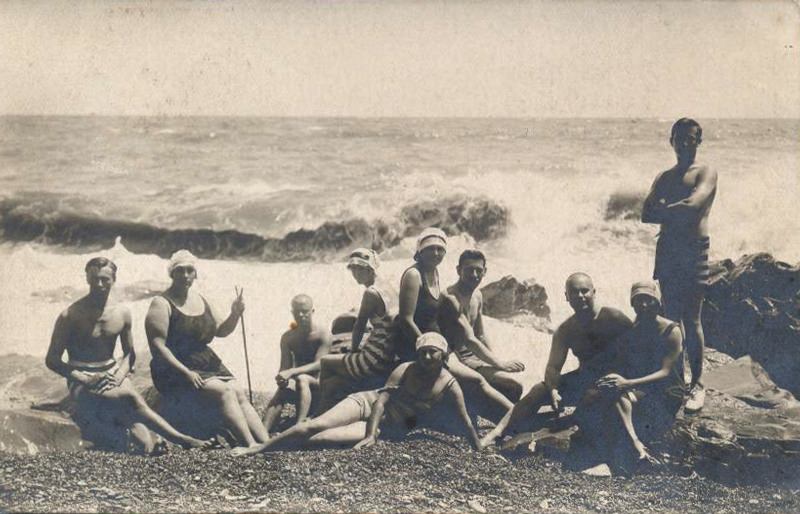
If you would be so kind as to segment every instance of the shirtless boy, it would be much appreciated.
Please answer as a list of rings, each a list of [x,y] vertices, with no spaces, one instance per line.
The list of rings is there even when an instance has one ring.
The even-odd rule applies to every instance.
[[[632,321],[619,310],[608,307],[599,307],[595,301],[595,289],[591,278],[584,273],[574,273],[567,278],[565,296],[574,313],[558,327],[554,335],[543,382],[535,385],[530,390],[482,440],[484,446],[492,444],[509,427],[528,416],[537,412],[541,406],[549,403],[555,411],[559,411],[563,404],[576,406],[599,379],[607,373],[614,359],[613,342],[632,327]],[[579,361],[579,369],[560,375],[570,349]]]
[[[654,278],[658,279],[663,298],[663,310],[666,317],[682,324],[688,358],[692,374],[688,399],[685,408],[689,412],[696,412],[703,407],[705,392],[701,381],[705,340],[701,322],[702,306],[708,279],[709,215],[717,190],[717,173],[707,166],[696,162],[697,147],[702,143],[702,127],[693,119],[681,118],[673,124],[670,141],[677,159],[676,165],[658,175],[644,203],[642,217],[644,223],[659,224],[661,229],[656,249]]]
[[[467,319],[473,330],[474,335],[490,350],[494,350],[484,331],[482,314],[483,300],[481,292],[477,289],[486,273],[486,257],[480,250],[466,250],[460,255],[457,269],[459,280],[447,289],[448,294],[456,298],[460,311]],[[518,401],[522,395],[523,387],[514,374],[494,366],[477,356],[463,344],[458,344],[455,351],[461,363],[481,374],[493,387],[502,393],[513,402]]]
[[[282,335],[280,343],[281,359],[279,372],[275,378],[278,390],[269,403],[264,418],[264,424],[268,432],[279,419],[284,404],[290,401],[296,393],[297,402],[297,423],[303,422],[307,419],[311,406],[313,393],[319,389],[318,375],[320,370],[320,359],[331,351],[332,337],[327,329],[314,323],[312,319],[314,310],[312,299],[303,293],[294,297],[291,302],[291,311],[294,318],[293,327]]]
[[[109,302],[109,296],[116,279],[117,266],[107,258],[98,257],[90,260],[85,267],[86,277],[90,290],[88,294],[71,305],[58,316],[46,358],[47,367],[67,379],[70,396],[77,402],[77,418],[85,423],[83,429],[92,431],[103,443],[112,444],[119,442],[118,428],[128,429],[133,440],[146,455],[152,453],[156,447],[148,428],[184,447],[203,447],[205,442],[180,433],[148,406],[143,398],[133,387],[128,375],[133,369],[135,358],[131,329],[131,316],[129,308]],[[114,350],[118,338],[121,344],[123,355],[118,361],[114,359]],[[65,350],[68,357],[67,364],[62,360]]]

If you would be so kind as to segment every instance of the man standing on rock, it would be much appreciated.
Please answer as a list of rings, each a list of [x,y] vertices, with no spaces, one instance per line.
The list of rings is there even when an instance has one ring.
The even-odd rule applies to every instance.
[[[708,218],[717,190],[717,174],[707,166],[695,161],[697,150],[702,141],[702,129],[696,121],[683,117],[673,124],[670,141],[677,159],[677,164],[657,177],[644,203],[642,217],[644,223],[659,224],[661,228],[656,249],[654,276],[659,282],[663,298],[663,312],[666,317],[682,324],[690,367],[692,374],[688,399],[685,408],[689,412],[697,412],[703,407],[705,395],[702,379],[704,340],[701,318],[702,307],[709,276],[708,258],[709,244]]]
[[[493,350],[484,331],[482,311],[483,305],[483,298],[481,292],[477,289],[486,273],[486,258],[482,251],[467,249],[460,255],[457,269],[459,280],[447,289],[448,294],[456,298],[461,314],[466,317],[472,327],[474,334],[489,350]],[[463,364],[479,373],[496,389],[502,393],[513,402],[518,401],[522,395],[523,387],[517,378],[511,373],[492,365],[474,354],[462,341],[453,348],[458,358]]]
[[[510,426],[531,415],[537,413],[540,407],[549,403],[557,413],[563,404],[574,406],[581,402],[589,389],[593,388],[595,383],[609,371],[615,357],[613,342],[630,329],[633,324],[625,314],[614,308],[597,306],[595,299],[595,290],[592,280],[587,274],[578,272],[569,276],[566,282],[565,297],[575,313],[558,327],[554,335],[543,382],[534,385],[531,389],[482,440],[482,446],[491,445]],[[570,349],[580,363],[578,369],[561,376],[561,372]]]
[[[109,302],[109,295],[116,278],[117,266],[108,259],[96,256],[85,265],[86,278],[90,288],[89,294],[69,306],[57,319],[46,358],[47,367],[67,379],[70,395],[77,405],[76,417],[84,433],[91,432],[90,439],[115,446],[126,443],[120,436],[119,428],[129,430],[131,437],[147,455],[157,449],[147,427],[184,447],[203,447],[206,443],[179,432],[148,406],[143,398],[133,387],[128,375],[132,371],[135,358],[131,330],[131,316],[129,308]],[[114,359],[114,351],[118,337],[121,343],[123,355],[118,361]],[[61,358],[66,350],[69,359],[66,364]]]

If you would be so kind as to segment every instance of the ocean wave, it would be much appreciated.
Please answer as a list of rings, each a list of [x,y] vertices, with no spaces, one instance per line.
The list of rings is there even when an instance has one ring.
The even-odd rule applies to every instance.
[[[443,199],[418,202],[403,206],[397,213],[387,218],[369,221],[361,218],[328,221],[314,228],[295,230],[277,239],[234,230],[186,229],[169,229],[148,224],[100,217],[71,210],[63,210],[12,198],[0,200],[0,239],[7,241],[69,246],[92,250],[111,247],[119,237],[130,251],[166,257],[178,249],[186,248],[202,258],[249,259],[271,262],[302,261],[326,261],[340,257],[342,253],[357,246],[367,246],[380,251],[399,245],[403,239],[416,236],[425,227],[438,226],[450,235],[467,234],[477,241],[496,239],[504,236],[510,224],[510,212],[506,207],[486,198],[456,196]]]
[[[637,220],[641,218],[642,208],[646,194],[644,191],[618,191],[611,194],[606,204],[604,218],[606,221],[617,220]]]

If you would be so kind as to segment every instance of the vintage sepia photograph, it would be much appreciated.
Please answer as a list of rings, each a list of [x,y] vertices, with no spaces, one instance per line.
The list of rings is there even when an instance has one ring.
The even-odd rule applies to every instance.
[[[0,512],[790,512],[800,510],[800,52],[799,1],[601,0],[284,1],[7,0],[0,7]]]

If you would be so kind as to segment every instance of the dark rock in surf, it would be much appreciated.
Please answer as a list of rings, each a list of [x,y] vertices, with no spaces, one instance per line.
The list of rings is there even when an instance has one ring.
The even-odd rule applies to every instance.
[[[489,316],[507,320],[511,319],[516,320],[529,319],[531,325],[540,330],[549,331],[550,309],[547,303],[548,297],[545,288],[533,279],[518,281],[515,277],[508,275],[481,288],[484,304],[484,313]],[[530,320],[531,317],[539,319]]]
[[[646,192],[615,192],[609,198],[606,204],[604,218],[606,221],[615,220],[640,220],[644,201],[646,196]]]
[[[796,395],[800,393],[800,267],[777,261],[769,254],[761,253],[743,256],[735,263],[729,260],[712,263],[712,275],[703,311],[703,323],[706,343],[710,346],[735,357],[748,355],[761,364],[774,382]]]

